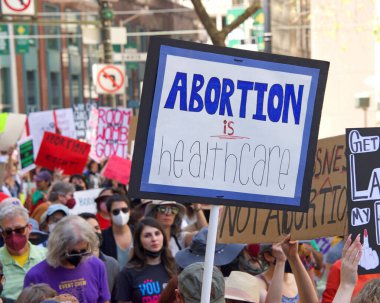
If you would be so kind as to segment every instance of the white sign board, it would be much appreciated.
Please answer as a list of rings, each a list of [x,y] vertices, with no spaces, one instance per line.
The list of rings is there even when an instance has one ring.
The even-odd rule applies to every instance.
[[[127,44],[127,31],[125,27],[112,27],[110,28],[111,44],[121,45],[123,45]]]
[[[121,65],[94,64],[92,69],[93,77],[96,88],[96,92],[99,94],[123,94],[125,89],[125,68]]]
[[[74,207],[71,211],[72,214],[77,214],[75,215],[85,212],[87,212],[95,214],[97,212],[95,199],[97,198],[102,189],[102,188],[98,189],[94,189],[74,192],[74,198],[76,201],[76,203]]]
[[[26,115],[24,114],[19,114],[9,113],[4,131],[0,134],[0,150],[3,151],[7,151],[16,144],[17,140],[19,140],[25,128]]]
[[[20,16],[29,15],[35,15],[35,1],[33,0],[1,0],[1,11],[3,15],[16,15]]]

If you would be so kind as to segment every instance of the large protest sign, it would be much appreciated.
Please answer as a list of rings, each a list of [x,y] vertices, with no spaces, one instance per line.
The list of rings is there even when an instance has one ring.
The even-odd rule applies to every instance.
[[[82,140],[86,140],[88,126],[90,115],[92,108],[97,108],[97,103],[81,103],[79,104],[73,104],[72,108],[73,110],[73,114],[75,123],[75,127],[77,139]]]
[[[346,129],[347,158],[348,176],[347,180],[348,188],[347,193],[349,231],[354,239],[360,233],[363,244],[363,254],[359,263],[358,272],[362,274],[376,273],[380,272],[380,264],[379,260],[380,252],[380,128],[364,128],[360,129]]]
[[[29,113],[28,117],[28,122],[30,135],[33,137],[33,144],[35,157],[37,157],[41,142],[45,132],[57,132],[62,135],[71,138],[76,139],[76,135],[74,119],[73,112],[71,108],[63,109]]]
[[[98,159],[107,158],[113,155],[116,155],[123,158],[126,158],[128,154],[128,145],[129,125],[133,110],[120,108],[115,109],[111,108],[100,107],[98,110],[98,117],[97,134],[95,148],[95,154]]]
[[[312,187],[310,194],[310,207],[307,213],[250,208],[232,207],[226,207],[223,212],[220,222],[219,229],[219,241],[226,243],[266,243],[279,242],[285,234],[291,233],[292,239],[305,240],[331,236],[342,235],[346,234],[347,224],[346,179],[345,136],[341,136],[333,137],[319,140],[315,157]]]
[[[76,201],[76,203],[74,207],[71,211],[72,214],[78,214],[86,212],[96,214],[97,211],[95,199],[97,198],[99,194],[103,189],[104,188],[99,188],[101,189],[93,189],[81,191],[78,191],[74,192],[74,198]]]
[[[87,161],[90,150],[90,145],[86,143],[67,137],[58,134],[47,132],[45,132],[38,155],[36,160],[36,164],[49,169],[53,170],[56,168],[62,169],[64,174],[72,175],[73,174],[82,174]]]
[[[110,157],[104,170],[102,174],[105,177],[112,180],[115,180],[120,183],[126,185],[129,183],[130,179],[131,164],[131,160],[119,157],[114,155]]]
[[[7,151],[16,144],[16,143],[20,138],[25,128],[26,115],[22,114],[7,113],[4,117],[6,117],[3,122],[3,130],[0,134],[0,151]]]
[[[328,68],[327,62],[280,56],[165,39],[155,38],[150,41],[132,170],[130,192],[133,197],[159,198],[181,201],[268,208],[289,209],[306,212],[308,205],[321,109]]]
[[[24,174],[31,170],[35,168],[35,162],[33,150],[33,142],[32,137],[29,136],[17,142],[18,153],[19,161],[19,167],[22,173]]]

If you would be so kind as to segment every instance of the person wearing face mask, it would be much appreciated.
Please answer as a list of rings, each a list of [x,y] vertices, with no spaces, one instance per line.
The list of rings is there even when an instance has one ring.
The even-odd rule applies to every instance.
[[[3,292],[5,281],[5,277],[3,267],[3,265],[0,261],[0,303],[13,303],[16,301],[3,296]]]
[[[100,248],[104,254],[114,257],[118,261],[120,268],[123,268],[127,263],[131,254],[132,248],[132,233],[128,224],[130,214],[130,210],[128,200],[126,197],[119,195],[113,195],[106,200],[107,209],[111,216],[111,227],[102,231],[103,238],[103,242]]]
[[[59,294],[69,293],[76,297],[79,302],[97,302],[99,303],[110,302],[110,291],[109,293],[106,271],[103,262],[92,254],[99,247],[99,241],[92,228],[84,219],[78,216],[68,216],[59,221],[49,236],[47,256],[45,260],[36,265],[27,272],[24,282],[24,288],[36,283],[46,283]]]
[[[161,224],[156,220],[152,218],[145,218],[138,223],[134,232],[133,257],[123,269],[120,273],[117,280],[117,293],[116,297],[119,303],[131,302],[135,303],[150,302],[158,302],[162,291],[168,282],[176,273],[175,262],[172,256]]]
[[[116,278],[119,272],[119,266],[117,260],[110,256],[106,255],[98,249],[94,250],[93,254],[103,261],[106,267],[107,276],[109,289],[111,294],[111,303],[115,303],[117,302],[115,298],[116,292],[116,288],[115,286],[116,282]],[[99,240],[99,247],[103,242],[103,238],[99,224],[95,214],[89,213],[82,213],[78,215],[86,220],[92,227]]]
[[[97,211],[96,216],[98,220],[101,230],[105,230],[111,226],[110,215],[107,209],[106,200],[111,196],[119,193],[118,191],[112,188],[103,188],[105,189],[101,190],[97,198],[95,199]]]
[[[43,214],[42,215],[40,221],[41,228],[43,231],[51,233],[54,228],[59,221],[63,218],[69,215],[69,210],[65,205],[59,204],[53,204],[48,207],[47,211]]]
[[[73,195],[75,190],[74,185],[68,182],[59,181],[54,183],[51,188],[48,195],[48,202],[41,203],[33,212],[31,217],[41,223],[41,217],[47,210],[50,205],[60,204],[64,205],[68,208],[71,209],[75,206],[76,202]]]
[[[1,233],[5,243],[4,247],[0,248],[0,260],[3,264],[3,273],[8,279],[4,286],[3,295],[11,299],[16,300],[22,290],[22,285],[26,272],[41,261],[45,259],[46,253],[46,249],[42,247],[38,247],[32,244],[28,241],[32,228],[31,224],[27,221],[29,220],[28,211],[23,207],[18,205],[10,204],[0,208],[0,221]]]
[[[70,176],[69,181],[71,183],[75,186],[75,190],[78,191],[88,190],[86,180],[85,176],[79,174],[75,174]]]

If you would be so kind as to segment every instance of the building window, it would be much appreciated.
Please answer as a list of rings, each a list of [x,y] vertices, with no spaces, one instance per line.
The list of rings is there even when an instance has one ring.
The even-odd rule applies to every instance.
[[[82,103],[82,96],[80,90],[80,84],[81,80],[79,75],[77,74],[72,74],[71,77],[71,85],[70,83],[71,91],[71,103],[73,104],[77,104]]]
[[[10,95],[10,89],[11,85],[10,80],[10,69],[8,68],[0,68],[0,111],[3,112],[12,112],[12,105],[11,101],[12,99]]]
[[[34,112],[39,110],[39,106],[37,94],[37,75],[36,71],[27,71],[26,74],[26,85],[27,89],[25,93],[26,107],[26,111],[27,113]]]
[[[60,74],[57,72],[50,72],[51,95],[51,103],[52,109],[55,109],[63,107],[62,106],[60,95],[61,91],[60,82]]]
[[[47,39],[46,44],[47,49],[54,50],[60,50],[60,41],[59,37],[60,33],[60,26],[49,25],[44,27],[45,31],[45,35],[49,35],[52,36]],[[45,12],[52,13],[57,13],[59,12],[59,6],[45,5],[44,8]],[[60,15],[58,14],[57,15],[47,16],[46,19],[54,21],[60,21]]]

